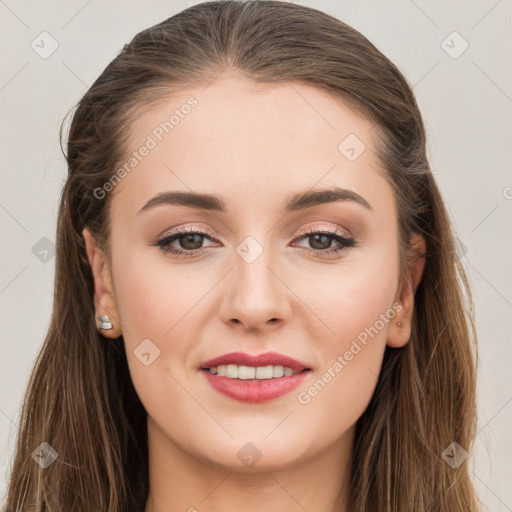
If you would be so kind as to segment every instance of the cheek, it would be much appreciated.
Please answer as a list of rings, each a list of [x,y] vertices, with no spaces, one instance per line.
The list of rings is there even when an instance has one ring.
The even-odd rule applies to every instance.
[[[294,283],[294,290],[318,319],[322,321],[317,332],[323,340],[329,342],[327,352],[340,351],[367,328],[373,326],[388,309],[388,317],[394,317],[393,303],[398,279],[397,251],[393,244],[382,246],[378,251],[374,248],[361,249],[357,255],[351,255],[333,265],[317,266],[314,272],[309,272],[309,279],[288,274],[287,278]],[[379,330],[386,331],[388,321],[384,329],[380,321],[378,325]],[[296,321],[302,321],[298,317]]]
[[[368,293],[350,295],[350,286],[344,296],[325,308],[323,317],[326,324],[334,331],[335,335],[329,333],[322,337],[323,346],[316,346],[322,363],[312,379],[297,392],[296,399],[304,429],[319,432],[317,448],[334,442],[354,425],[367,407],[375,390],[382,364],[389,325],[395,314],[395,310],[392,306],[392,293],[385,289],[373,289]]]
[[[375,280],[364,283],[358,282],[352,286],[346,282],[344,292],[338,294],[339,298],[325,304],[325,322],[335,334],[331,336],[334,342],[329,345],[338,353],[342,353],[350,349],[351,343],[356,339],[364,345],[369,339],[375,340],[373,345],[385,343],[389,323],[395,315],[393,304],[394,290],[391,284],[379,287]],[[357,357],[360,361],[366,358],[371,350],[366,349],[364,356]]]
[[[385,345],[374,339],[366,348],[360,342],[358,348],[352,347],[350,361],[344,352],[334,357],[319,375],[297,394],[297,418],[301,418],[302,427],[304,431],[316,432],[315,441],[312,445],[312,451],[331,445],[352,428],[364,412],[368,405],[375,390]]]
[[[115,285],[117,305],[123,329],[127,333],[126,337],[133,345],[145,338],[150,338],[160,345],[168,338],[172,336],[174,331],[182,326],[178,322],[181,318],[186,316],[198,299],[198,283],[193,281],[186,271],[181,271],[177,265],[169,265],[153,261],[147,256],[147,248],[139,252],[132,250],[131,254],[116,261]]]
[[[396,255],[392,246],[376,255],[372,253],[352,264],[340,265],[339,270],[325,274],[322,284],[307,296],[308,303],[322,321],[322,336],[315,337],[320,341],[316,346],[321,363],[314,381],[299,391],[297,401],[307,412],[304,416],[306,420],[314,423],[316,418],[328,417],[337,425],[337,429],[325,428],[325,436],[335,436],[351,426],[365,410],[374,391],[380,371],[387,338],[387,332],[399,306],[393,303],[398,275]],[[303,297],[307,293],[304,286]]]
[[[173,377],[166,373],[166,368],[175,368],[177,361],[182,367],[189,349],[190,332],[185,334],[185,330],[190,331],[194,304],[198,302],[199,292],[187,284],[187,280],[182,273],[165,266],[148,264],[148,258],[141,255],[137,256],[136,251],[132,251],[131,255],[115,260],[114,284],[118,311],[123,330],[123,336],[130,373],[135,387],[146,408],[151,407],[151,403],[169,395],[169,381]]]

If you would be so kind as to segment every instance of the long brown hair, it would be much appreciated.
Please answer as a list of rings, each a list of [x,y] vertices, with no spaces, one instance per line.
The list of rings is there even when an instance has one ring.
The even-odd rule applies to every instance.
[[[198,4],[136,35],[106,68],[76,106],[68,134],[67,149],[68,177],[62,191],[57,229],[54,301],[50,328],[32,372],[21,413],[20,428],[7,496],[7,511],[144,511],[149,486],[146,414],[131,381],[122,339],[108,340],[96,331],[93,296],[94,285],[81,231],[87,225],[101,246],[108,247],[110,194],[100,201],[93,193],[112,176],[127,149],[130,122],[139,111],[164,98],[173,89],[209,83],[225,69],[233,69],[258,83],[299,83],[314,86],[345,102],[374,122],[378,156],[396,196],[399,222],[400,266],[404,280],[407,276],[409,234],[419,232],[426,238],[426,266],[416,291],[411,340],[401,349],[386,347],[382,370],[371,402],[357,422],[349,510],[353,512],[447,512],[480,510],[466,461],[454,468],[441,454],[454,442],[470,453],[475,433],[476,413],[475,397],[476,345],[473,304],[466,275],[457,255],[450,220],[427,160],[424,124],[410,86],[396,67],[365,37],[342,22],[315,9],[280,1],[215,1]],[[59,455],[45,470],[32,455],[37,448],[48,455],[50,447]]]

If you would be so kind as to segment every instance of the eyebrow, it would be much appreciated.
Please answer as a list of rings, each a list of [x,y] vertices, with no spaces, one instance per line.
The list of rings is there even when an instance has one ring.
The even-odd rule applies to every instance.
[[[330,188],[320,189],[313,189],[293,194],[286,201],[280,214],[304,210],[318,205],[340,201],[352,201],[373,212],[372,206],[361,196],[353,191],[335,186]],[[139,210],[139,214],[160,205],[170,205],[183,206],[210,211],[221,212],[227,212],[227,204],[221,197],[204,193],[173,191],[159,193],[152,198]]]

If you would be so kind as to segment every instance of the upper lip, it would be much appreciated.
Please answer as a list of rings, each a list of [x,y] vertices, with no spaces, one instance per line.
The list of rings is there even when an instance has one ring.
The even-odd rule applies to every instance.
[[[272,352],[263,353],[258,355],[252,355],[241,352],[234,352],[225,354],[201,363],[200,369],[205,369],[221,365],[234,364],[241,366],[250,366],[254,367],[271,366],[281,366],[291,368],[291,369],[301,371],[305,369],[309,369],[308,365],[290,357],[278,353]]]

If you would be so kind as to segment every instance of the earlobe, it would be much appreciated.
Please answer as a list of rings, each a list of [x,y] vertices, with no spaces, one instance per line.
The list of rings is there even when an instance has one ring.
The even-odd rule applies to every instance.
[[[107,259],[103,250],[97,246],[96,241],[90,230],[86,227],[82,232],[84,238],[86,251],[94,282],[94,297],[96,324],[97,328],[105,337],[116,338],[122,334],[120,326],[114,291],[112,285],[110,270],[108,267]],[[108,320],[103,317],[107,316]]]
[[[408,273],[403,280],[396,297],[394,301],[399,303],[400,307],[388,331],[387,345],[396,348],[402,347],[407,344],[411,336],[412,326],[412,319],[414,308],[414,298],[416,290],[422,278],[426,260],[425,256],[426,252],[426,243],[424,237],[418,233],[411,234],[410,253],[410,261]]]

